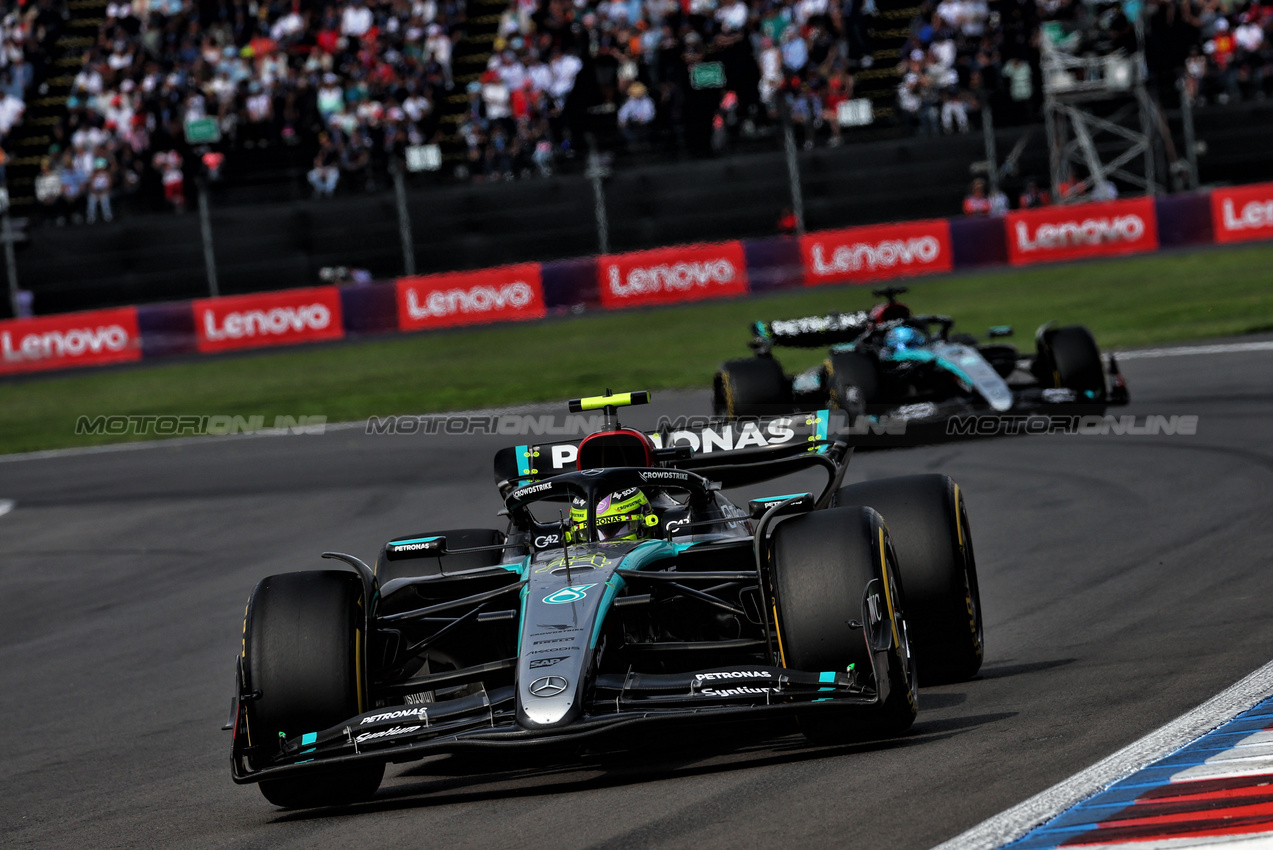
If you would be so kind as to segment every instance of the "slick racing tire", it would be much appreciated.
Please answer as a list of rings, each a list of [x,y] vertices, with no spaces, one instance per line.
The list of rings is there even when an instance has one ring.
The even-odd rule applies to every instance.
[[[854,417],[866,413],[866,406],[878,400],[879,392],[879,377],[876,364],[866,356],[852,352],[830,354],[824,364],[824,386],[828,393],[830,403]]]
[[[497,550],[389,560],[383,548],[375,568],[375,573],[381,586],[396,578],[440,575],[444,566],[447,573],[453,573],[490,566],[500,563],[503,553]],[[493,529],[469,528],[425,532],[403,536],[399,539],[413,539],[427,537],[445,537],[448,551],[505,544],[505,533]]]
[[[918,671],[925,684],[967,680],[978,673],[984,654],[983,626],[974,552],[968,519],[960,488],[946,475],[928,474],[885,479],[844,486],[836,494],[835,505],[869,505],[881,514],[890,531],[906,593],[908,620]]]
[[[790,386],[780,364],[771,357],[753,357],[728,361],[720,369],[714,379],[714,413],[732,418],[743,416],[761,416],[790,408]]]
[[[845,672],[851,668],[862,682],[870,681],[873,669],[871,647],[887,653],[886,671],[888,692],[883,702],[867,711],[856,705],[841,711],[830,705],[813,706],[799,717],[801,731],[814,743],[837,743],[897,735],[913,724],[917,710],[914,669],[903,611],[903,596],[885,526],[878,512],[857,507],[818,511],[788,519],[776,528],[773,539],[772,575],[783,664],[798,670]]]
[[[1039,347],[1036,371],[1042,373],[1037,376],[1044,385],[1075,390],[1080,396],[1079,401],[1100,403],[1106,401],[1106,389],[1104,369],[1098,347],[1091,333],[1086,327],[1076,325],[1063,327],[1044,333]]]
[[[340,571],[309,571],[270,576],[259,582],[250,599],[244,625],[244,659],[245,689],[261,695],[247,705],[247,726],[250,744],[262,752],[252,765],[258,769],[267,765],[282,737],[322,731],[369,709],[366,698],[365,615],[362,580],[355,573]],[[269,802],[286,809],[348,804],[370,799],[379,787],[384,773],[384,764],[361,764],[259,782],[260,790]]]

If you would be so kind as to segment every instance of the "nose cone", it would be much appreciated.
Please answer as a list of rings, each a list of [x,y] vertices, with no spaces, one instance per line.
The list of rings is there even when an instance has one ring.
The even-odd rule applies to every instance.
[[[555,675],[537,677],[529,683],[521,695],[522,725],[531,728],[559,725],[572,721],[578,713],[572,710],[576,703],[576,688],[565,676]]]

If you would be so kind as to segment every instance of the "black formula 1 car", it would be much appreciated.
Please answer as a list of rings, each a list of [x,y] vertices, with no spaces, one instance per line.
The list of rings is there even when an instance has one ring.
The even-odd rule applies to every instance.
[[[1023,356],[1015,346],[993,341],[1012,334],[1010,326],[991,327],[985,344],[966,334],[952,334],[953,319],[939,315],[915,315],[896,297],[908,290],[891,286],[873,293],[888,300],[869,311],[752,323],[754,357],[731,360],[722,365],[714,380],[714,413],[729,417],[771,415],[779,411],[831,406],[855,416],[883,417],[920,425],[943,424],[953,417],[992,414],[1103,413],[1108,405],[1126,404],[1128,391],[1112,354],[1103,359],[1090,331],[1082,326],[1043,325],[1036,333],[1034,356]],[[813,348],[829,346],[829,353],[821,365],[796,375],[786,375],[772,351],[777,346]]]
[[[575,442],[505,448],[495,456],[495,479],[506,507],[507,527],[424,531],[390,539],[373,568],[351,555],[325,553],[343,568],[269,576],[258,584],[248,601],[230,720],[233,779],[258,784],[267,800],[284,808],[344,804],[370,798],[381,782],[385,766],[437,754],[524,750],[567,759],[595,748],[625,749],[641,734],[744,723],[785,734],[798,728],[813,742],[841,742],[901,734],[916,718],[916,681],[963,680],[977,673],[982,657],[982,619],[970,525],[960,488],[945,475],[919,475],[841,486],[852,449],[827,435],[828,410],[746,424],[741,431],[649,434],[618,426],[617,407],[648,400],[648,393],[609,395],[572,401],[571,410],[604,410],[607,428]],[[735,505],[721,487],[749,486],[808,468],[827,472],[821,492],[780,494]]]

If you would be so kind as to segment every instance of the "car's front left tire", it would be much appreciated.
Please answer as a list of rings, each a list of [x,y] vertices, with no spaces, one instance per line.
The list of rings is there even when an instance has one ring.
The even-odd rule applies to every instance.
[[[798,670],[843,673],[850,670],[862,681],[868,681],[875,670],[872,653],[887,652],[886,681],[873,683],[877,690],[888,689],[883,700],[873,708],[847,707],[841,712],[831,705],[813,706],[799,717],[801,731],[814,743],[831,744],[898,735],[912,724],[917,713],[915,671],[909,647],[902,588],[893,559],[887,530],[877,511],[856,507],[816,511],[786,520],[776,528],[773,538],[772,574],[782,656],[786,665]]]
[[[342,571],[309,571],[270,576],[260,581],[250,598],[244,625],[244,683],[247,691],[260,693],[247,707],[247,732],[250,746],[257,755],[251,760],[256,770],[268,765],[282,738],[321,731],[368,710],[364,590],[359,575]],[[360,764],[338,769],[318,769],[308,774],[264,780],[258,784],[264,797],[277,806],[292,808],[350,804],[371,798],[382,783],[384,764]]]

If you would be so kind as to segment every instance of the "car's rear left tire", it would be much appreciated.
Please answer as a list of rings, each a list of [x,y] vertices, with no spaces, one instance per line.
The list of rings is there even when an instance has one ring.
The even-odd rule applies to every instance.
[[[882,652],[888,643],[887,684],[888,692],[883,702],[869,710],[854,706],[840,712],[831,705],[812,706],[799,717],[801,731],[814,743],[837,743],[897,735],[913,724],[917,709],[914,671],[906,628],[903,594],[891,553],[887,530],[877,512],[863,508],[821,510],[786,520],[774,530],[772,574],[783,663],[798,670],[844,672],[851,667],[859,677],[872,675],[872,638]]]
[[[907,597],[909,623],[919,672],[925,684],[965,680],[977,674],[984,656],[984,639],[978,581],[970,527],[961,489],[947,475],[929,474],[884,479],[844,486],[836,494],[835,505],[869,505],[881,514],[890,531]]]
[[[368,710],[364,590],[359,575],[341,571],[308,571],[269,576],[258,584],[250,598],[244,625],[244,660],[245,688],[261,694],[247,705],[248,743],[261,754],[253,759],[255,769],[264,767],[275,753],[279,738],[321,731]],[[317,769],[312,773],[260,781],[260,792],[273,804],[287,808],[342,805],[369,799],[381,785],[384,764],[360,764],[336,769]]]
[[[717,414],[733,418],[741,416],[761,416],[775,413],[791,406],[791,388],[779,362],[771,357],[758,357],[728,360],[718,372],[714,380],[714,409]]]

